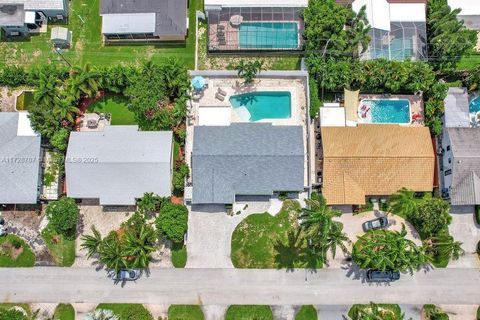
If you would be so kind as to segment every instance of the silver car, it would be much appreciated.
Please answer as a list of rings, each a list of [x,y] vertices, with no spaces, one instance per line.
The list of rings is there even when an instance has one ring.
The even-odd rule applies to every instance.
[[[137,280],[140,276],[140,270],[136,269],[122,269],[115,273],[114,274],[112,278],[113,280],[118,281],[133,281]]]

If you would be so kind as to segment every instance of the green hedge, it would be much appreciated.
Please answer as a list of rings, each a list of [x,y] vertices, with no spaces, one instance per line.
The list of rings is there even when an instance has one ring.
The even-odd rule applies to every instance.
[[[295,317],[295,320],[318,320],[317,311],[314,306],[310,305],[303,305],[298,312]]]
[[[310,77],[309,80],[310,103],[310,118],[313,119],[317,116],[318,113],[320,108],[321,102],[318,95],[319,91],[317,83],[314,78]]]
[[[200,306],[196,305],[171,305],[168,310],[168,320],[204,320],[204,315],[202,310]]]
[[[225,320],[273,320],[273,316],[272,311],[270,306],[266,305],[232,305],[227,309]]]
[[[148,310],[141,304],[99,304],[96,309],[103,309],[110,310],[119,317],[119,320],[154,320],[152,316]]]
[[[72,305],[70,304],[60,304],[56,307],[53,320],[75,320],[75,311]]]

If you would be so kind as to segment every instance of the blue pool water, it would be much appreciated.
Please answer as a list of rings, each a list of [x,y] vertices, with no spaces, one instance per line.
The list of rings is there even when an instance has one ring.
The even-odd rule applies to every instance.
[[[295,22],[245,22],[240,24],[239,33],[239,49],[296,49],[299,47],[298,32],[298,24]]]
[[[237,113],[242,121],[248,121],[253,122],[265,119],[286,119],[291,117],[291,96],[290,92],[253,92],[244,94],[231,96],[229,100],[236,113]]]
[[[475,98],[470,102],[470,108],[469,108],[470,113],[475,113],[480,112],[480,96]]]
[[[371,123],[410,123],[410,104],[409,100],[401,99],[399,100],[379,99],[377,100],[362,100],[361,105],[366,105],[368,110],[370,107],[371,117]]]

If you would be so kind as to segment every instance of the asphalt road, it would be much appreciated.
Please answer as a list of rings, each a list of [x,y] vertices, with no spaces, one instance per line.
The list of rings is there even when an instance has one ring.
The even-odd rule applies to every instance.
[[[366,283],[362,279],[363,273],[339,269],[323,269],[315,272],[274,270],[236,269],[153,269],[150,275],[143,275],[136,283],[114,284],[112,280],[106,277],[106,271],[97,271],[93,268],[73,268],[38,267],[34,268],[0,268],[0,296],[3,302],[39,302],[90,303],[111,302],[169,304],[216,304],[220,305],[237,304],[263,304],[276,305],[283,304],[300,305],[304,304],[325,305],[346,305],[374,301],[378,303],[419,304],[431,303],[436,304],[480,304],[480,269],[437,269],[426,272],[421,271],[412,276],[403,274],[400,280],[389,285],[378,285]]]

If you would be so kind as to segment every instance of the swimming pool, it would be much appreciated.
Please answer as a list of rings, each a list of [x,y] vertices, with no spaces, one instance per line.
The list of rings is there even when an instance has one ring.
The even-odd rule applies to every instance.
[[[265,119],[287,119],[291,117],[291,93],[287,91],[288,92],[255,92],[231,96],[229,100],[231,104],[241,121],[246,121],[253,122]]]
[[[470,102],[469,110],[471,114],[472,113],[477,114],[475,113],[480,112],[480,96],[479,96],[475,98]]]
[[[363,122],[380,123],[410,123],[410,104],[409,100],[403,99],[366,99],[361,101],[359,108],[359,117],[366,121]]]
[[[295,22],[245,22],[240,24],[238,36],[239,49],[296,49],[299,47],[298,32],[298,24]]]

